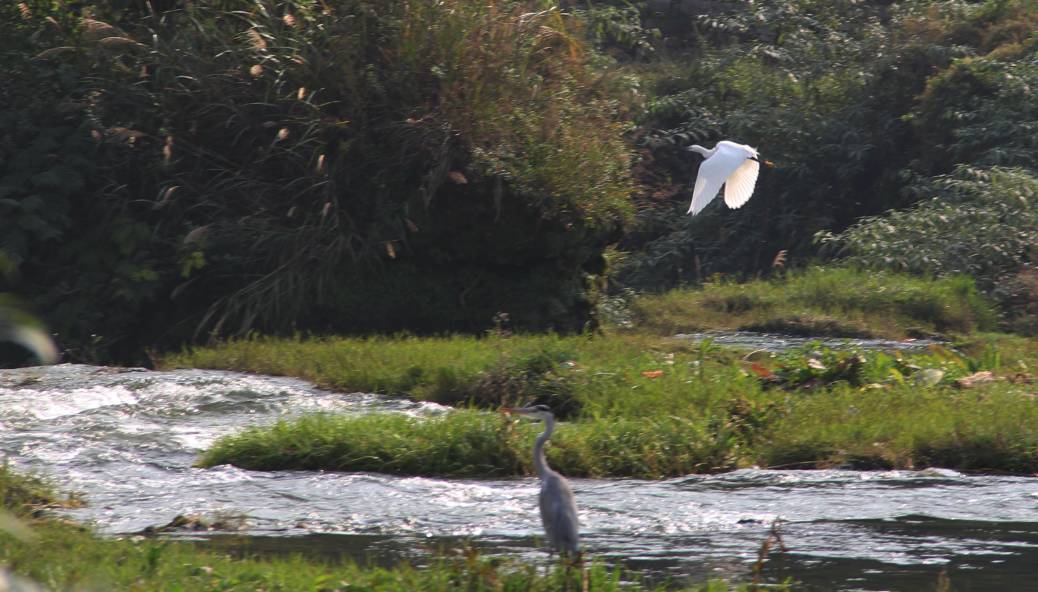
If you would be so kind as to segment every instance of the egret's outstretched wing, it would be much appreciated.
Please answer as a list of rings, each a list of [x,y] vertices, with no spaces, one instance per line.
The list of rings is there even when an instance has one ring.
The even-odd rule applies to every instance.
[[[733,209],[739,208],[746,203],[753,193],[760,166],[758,160],[746,159],[728,178],[725,185],[725,202],[727,206]]]
[[[688,213],[695,215],[711,202],[727,179],[747,160],[748,156],[745,152],[728,148],[719,144],[717,152],[701,164],[693,191],[693,196]]]

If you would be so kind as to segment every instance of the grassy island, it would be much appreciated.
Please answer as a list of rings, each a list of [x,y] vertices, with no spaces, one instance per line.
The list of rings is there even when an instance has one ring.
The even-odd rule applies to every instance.
[[[201,465],[233,464],[252,469],[318,469],[460,476],[531,474],[529,448],[538,426],[510,421],[493,412],[501,406],[535,401],[551,405],[563,420],[549,448],[549,462],[569,476],[658,478],[755,466],[771,467],[948,468],[967,471],[1032,472],[1038,469],[1038,413],[1029,367],[1035,367],[1038,348],[1033,340],[977,331],[990,326],[992,311],[966,280],[931,281],[835,268],[743,285],[741,292],[728,284],[634,300],[641,324],[591,335],[564,336],[493,333],[482,337],[255,338],[187,351],[162,361],[166,367],[204,367],[298,376],[336,390],[378,392],[455,406],[458,410],[421,419],[389,414],[358,416],[315,415],[248,430],[221,440],[199,460]],[[783,317],[816,317],[821,313],[855,319],[873,335],[899,336],[888,329],[893,314],[931,335],[940,328],[951,342],[906,352],[812,347],[781,354],[732,351],[703,340],[666,337],[660,327],[682,326],[676,316],[740,295]],[[697,329],[726,328],[708,315],[697,318]],[[827,302],[809,295],[825,285],[836,286]]]

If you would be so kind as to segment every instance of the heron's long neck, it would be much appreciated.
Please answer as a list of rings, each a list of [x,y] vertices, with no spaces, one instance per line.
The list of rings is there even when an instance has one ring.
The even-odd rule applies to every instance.
[[[716,147],[712,149],[707,149],[701,146],[697,145],[693,145],[689,147],[689,150],[696,152],[707,158],[713,155],[716,151]]]
[[[547,463],[544,448],[552,433],[554,428],[554,422],[553,418],[549,417],[545,419],[545,430],[538,437],[535,441],[533,455],[535,467],[539,476],[543,478],[550,470]]]

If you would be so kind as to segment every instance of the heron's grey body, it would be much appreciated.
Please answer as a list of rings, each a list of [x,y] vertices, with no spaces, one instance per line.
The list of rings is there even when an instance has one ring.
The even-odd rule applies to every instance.
[[[563,555],[579,555],[579,520],[572,490],[567,480],[560,474],[549,467],[546,460],[544,448],[554,429],[554,417],[549,408],[543,405],[510,410],[531,418],[542,419],[545,423],[545,430],[537,437],[533,450],[534,464],[542,483],[539,498],[539,507],[543,526],[551,547]]]
[[[545,419],[545,430],[538,438],[534,447],[534,462],[541,480],[541,490],[539,496],[539,505],[543,526],[551,546],[561,554],[579,554],[579,522],[573,493],[567,480],[547,465],[543,446],[549,438],[554,427],[553,417]]]

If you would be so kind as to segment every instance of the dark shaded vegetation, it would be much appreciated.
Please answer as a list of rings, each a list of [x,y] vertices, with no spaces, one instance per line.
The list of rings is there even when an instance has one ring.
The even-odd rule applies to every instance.
[[[66,10],[41,0],[5,5],[0,14],[11,30],[5,38],[5,84],[3,189],[4,261],[20,273],[19,290],[30,295],[77,359],[122,357],[144,346],[175,343],[201,335],[291,331],[482,330],[505,311],[514,327],[580,331],[591,319],[590,277],[602,271],[602,249],[616,239],[629,210],[628,150],[619,135],[624,89],[593,63],[596,54],[584,45],[581,22],[539,2],[330,2],[246,0],[186,4],[180,9],[157,14],[112,2],[76,2]]]
[[[246,333],[477,333],[490,329],[579,331],[595,327],[613,297],[735,278],[780,275],[784,268],[847,257],[860,266],[942,276],[967,275],[997,301],[1005,328],[1035,329],[1035,101],[1038,9],[1027,0],[870,2],[767,1],[597,2],[506,1],[228,0],[213,3],[25,0],[0,6],[3,108],[0,120],[0,291],[19,293],[57,333],[70,360],[148,363],[144,352]],[[683,147],[726,138],[755,145],[778,166],[761,175],[754,199],[736,213],[716,203],[694,219],[683,215],[696,164]],[[747,328],[863,335],[853,321],[790,317]]]
[[[997,295],[1017,328],[1026,329],[1026,304],[1036,298],[1028,280],[1036,262],[1027,241],[1034,242],[1034,183],[1038,111],[1032,96],[1038,77],[1038,9],[1031,1],[858,3],[764,1],[748,6],[717,2],[641,3],[644,19],[665,31],[655,58],[626,66],[641,75],[650,91],[636,136],[642,158],[635,169],[646,190],[640,193],[638,222],[621,243],[617,280],[638,290],[657,290],[704,281],[718,273],[741,276],[771,273],[785,265],[801,266],[816,258],[859,253],[853,260],[877,268],[905,269],[918,273],[975,275],[984,291]],[[731,137],[758,147],[777,167],[762,173],[753,200],[736,212],[714,205],[694,219],[680,216],[687,204],[687,187],[695,171],[683,146]],[[819,252],[816,232],[843,232],[864,216],[872,216],[846,236],[823,235],[825,246],[842,245]],[[961,236],[964,244],[947,248]]]

